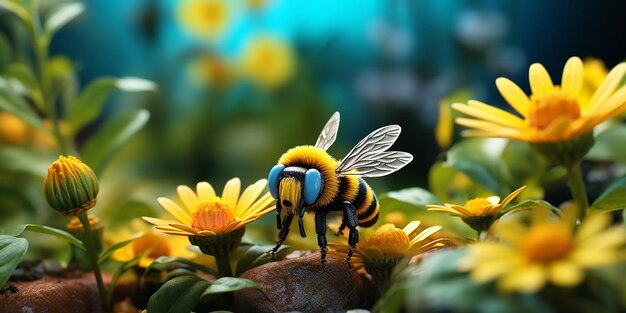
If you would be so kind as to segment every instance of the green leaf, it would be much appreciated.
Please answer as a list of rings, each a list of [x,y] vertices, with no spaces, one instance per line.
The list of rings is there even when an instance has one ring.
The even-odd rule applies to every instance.
[[[243,289],[254,288],[261,290],[258,284],[248,279],[231,277],[223,277],[216,280],[210,284],[202,294],[201,297],[203,298],[208,295],[230,292],[238,291]]]
[[[16,116],[33,127],[42,128],[41,120],[37,114],[23,98],[22,95],[29,93],[28,88],[25,87],[20,81],[13,78],[8,78],[0,77],[0,109]]]
[[[507,141],[502,139],[488,139],[472,138],[461,141],[455,145],[448,151],[446,164],[462,172],[475,182],[484,186],[496,194],[507,194],[512,190],[508,190],[506,184],[503,184],[504,179],[503,164],[500,159],[502,152],[506,145]]]
[[[3,146],[0,150],[0,162],[5,170],[6,169],[32,174],[32,175],[43,178],[46,175],[48,166],[57,159],[53,155],[44,153],[35,153],[31,150],[27,150],[22,148]]]
[[[8,280],[14,270],[26,253],[28,248],[28,241],[23,238],[18,238],[6,235],[0,235],[0,287],[2,287]]]
[[[150,266],[146,270],[146,272],[151,269],[163,270],[169,268],[172,264],[181,263],[189,266],[195,269],[214,276],[219,276],[219,273],[215,270],[185,258],[179,257],[170,257],[162,256],[153,261]]]
[[[32,224],[26,224],[18,226],[10,235],[19,236],[25,231],[30,231],[35,232],[52,235],[62,239],[75,246],[83,250],[86,250],[81,240],[78,239],[69,233],[65,231],[51,227],[42,225]]]
[[[113,155],[137,133],[142,129],[149,119],[149,114],[147,110],[140,110],[131,112],[115,117],[109,121],[103,126],[97,132],[82,148],[80,152],[84,163],[89,164],[92,169],[99,175]]]
[[[250,269],[273,261],[282,259],[293,250],[291,247],[285,245],[281,246],[277,252],[273,256],[267,252],[275,246],[273,245],[252,245],[247,247],[244,246],[245,252],[242,253],[238,259],[235,274],[237,276],[241,275],[245,271]]]
[[[11,12],[20,18],[24,23],[28,25],[30,20],[30,17],[28,12],[27,9],[22,6],[19,2],[20,1],[4,0],[0,0],[0,8],[3,8]]]
[[[14,78],[20,82],[30,93],[34,102],[40,109],[44,110],[43,96],[38,82],[33,73],[29,67],[21,63],[14,63],[9,66],[5,72],[6,76]]]
[[[101,253],[98,259],[99,264],[105,261],[109,257],[117,250],[124,247],[144,235],[143,231],[138,233],[134,234],[130,239],[119,242],[113,245]]]
[[[622,163],[626,163],[626,147],[623,143],[624,138],[626,138],[626,125],[618,124],[619,125],[614,125],[598,134],[594,139],[595,141],[594,145],[585,157],[585,159],[596,161],[616,161]]]
[[[168,281],[158,290],[151,296],[148,302],[147,310],[152,313],[166,313],[191,312],[199,301],[203,293],[211,283],[195,276],[189,275],[175,278]]]
[[[50,37],[57,31],[78,16],[84,12],[85,8],[84,4],[76,2],[78,3],[64,3],[54,8],[52,12],[47,18],[44,23],[45,30],[49,37]]]
[[[427,190],[420,188],[416,187],[414,188],[410,188],[404,189],[397,191],[387,192],[386,197],[407,203],[409,203],[422,209],[426,209],[426,204],[441,204],[440,200]]]
[[[113,78],[101,78],[89,84],[70,107],[68,118],[68,123],[71,134],[75,134],[83,127],[98,117],[102,110],[106,100],[112,91],[115,89],[128,92],[145,91],[151,91],[157,89],[153,82],[138,78],[130,77],[117,79]]]
[[[605,212],[626,208],[626,177],[621,177],[610,184],[598,198],[592,204],[590,209]]]
[[[13,53],[11,44],[9,40],[4,33],[0,33],[0,71],[4,70],[12,60],[12,53]]]

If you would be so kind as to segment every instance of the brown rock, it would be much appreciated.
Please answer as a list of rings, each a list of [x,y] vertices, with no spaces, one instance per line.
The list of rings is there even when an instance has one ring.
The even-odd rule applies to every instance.
[[[345,268],[343,257],[331,255],[327,257],[328,263],[325,269],[321,268],[319,252],[308,254],[295,259],[288,259],[263,265],[245,272],[240,277],[249,279],[258,283],[267,296],[255,289],[246,289],[235,293],[235,312],[290,312],[294,311],[307,312],[335,312],[353,309],[370,307],[376,298],[376,289],[369,280],[352,269]]]
[[[101,312],[100,307],[100,302],[96,282],[92,273],[87,273],[80,277],[76,278],[67,278],[46,276],[38,280],[27,282],[9,282],[7,285],[11,284],[17,288],[17,292],[7,291],[0,295],[0,313],[26,312],[49,313],[96,313]],[[109,276],[105,278],[105,283],[111,280]]]

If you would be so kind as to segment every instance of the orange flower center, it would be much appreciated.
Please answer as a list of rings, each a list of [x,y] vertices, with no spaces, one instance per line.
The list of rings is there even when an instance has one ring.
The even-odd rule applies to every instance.
[[[210,230],[216,232],[223,232],[228,225],[236,220],[236,218],[227,204],[216,196],[215,198],[199,203],[196,211],[192,215],[191,227],[200,230]]]
[[[567,229],[560,225],[549,223],[544,223],[535,226],[530,230],[526,237],[522,246],[522,250],[527,259],[533,262],[546,263],[561,259],[567,255],[572,250],[574,245],[572,235]]]
[[[489,206],[494,205],[485,198],[476,198],[471,200],[467,201],[463,207],[470,212],[472,212],[474,216],[480,216],[484,213],[486,208]]]
[[[581,114],[580,107],[577,100],[570,97],[560,90],[556,90],[550,93],[537,97],[532,96],[532,106],[528,118],[531,126],[542,129],[550,125],[555,119],[562,117],[568,117],[572,119],[578,118]]]
[[[171,250],[166,240],[159,236],[154,234],[146,234],[132,242],[132,246],[135,256],[139,256],[149,249],[151,249],[151,251],[147,257],[153,258],[157,258],[161,256],[170,256]]]
[[[400,249],[404,249],[410,247],[410,240],[408,236],[402,229],[396,228],[391,225],[388,227],[382,227],[377,230],[368,241],[367,245],[372,247],[376,247],[384,252],[388,252]]]

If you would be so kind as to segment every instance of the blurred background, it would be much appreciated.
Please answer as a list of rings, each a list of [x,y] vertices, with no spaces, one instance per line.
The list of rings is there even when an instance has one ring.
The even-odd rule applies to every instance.
[[[172,196],[178,184],[192,185],[206,179],[219,190],[230,177],[241,177],[245,186],[265,176],[283,152],[296,145],[312,144],[334,110],[342,114],[337,142],[328,151],[339,160],[370,131],[388,124],[400,124],[404,131],[392,149],[411,152],[416,158],[409,166],[391,176],[367,180],[379,193],[412,186],[428,187],[428,170],[450,143],[434,140],[440,102],[465,101],[471,97],[506,108],[493,83],[498,76],[509,77],[528,92],[527,71],[529,64],[540,61],[554,77],[559,77],[564,63],[571,56],[600,58],[610,69],[626,55],[625,1],[530,1],[390,0],[298,1],[276,0],[112,0],[106,1],[86,0],[84,13],[59,32],[50,43],[50,56],[66,55],[77,70],[77,89],[100,76],[139,77],[155,82],[157,92],[125,94],[119,92],[108,98],[103,116],[78,132],[76,145],[80,148],[109,113],[131,106],[146,108],[151,114],[147,126],[115,155],[101,175],[102,191],[96,211],[120,221],[129,216],[156,215],[158,196]],[[2,225],[33,218],[46,220],[45,208],[38,185],[27,192],[15,192],[15,176],[2,182],[0,208],[14,218],[3,219]],[[13,42],[25,35],[8,12],[0,11],[0,33]],[[458,128],[451,139],[459,139]],[[24,216],[24,207],[33,208]]]

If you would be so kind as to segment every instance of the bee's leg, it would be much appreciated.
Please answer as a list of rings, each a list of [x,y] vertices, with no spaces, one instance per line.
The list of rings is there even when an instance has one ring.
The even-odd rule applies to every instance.
[[[282,206],[281,208],[280,200],[276,202],[276,217],[277,229],[281,229],[282,228],[281,219],[281,212]]]
[[[298,221],[300,234],[302,238],[306,237],[306,234],[303,222],[303,218],[305,211],[304,207],[303,206],[300,210],[299,215],[299,219]]]
[[[342,221],[339,227],[337,232],[334,234],[337,236],[342,236],[343,234],[343,230],[346,228],[347,224],[345,214],[344,215],[342,218]]]
[[[282,221],[282,228],[281,228],[278,236],[279,238],[277,242],[275,247],[268,251],[268,253],[273,254],[275,254],[285,240],[289,232],[289,228],[294,216],[293,214],[289,214],[285,215]]]
[[[326,258],[327,253],[328,249],[327,246],[326,231],[327,227],[326,222],[326,216],[328,212],[325,210],[317,210],[315,214],[315,224],[316,232],[318,240],[318,245],[320,248],[321,260],[322,268],[325,268],[327,263]]]
[[[349,228],[349,232],[348,243],[350,247],[347,253],[345,261],[345,265],[349,268],[351,267],[351,257],[355,250],[357,246],[359,240],[357,227],[358,223],[358,218],[356,210],[351,202],[345,201],[343,203],[344,220]]]

